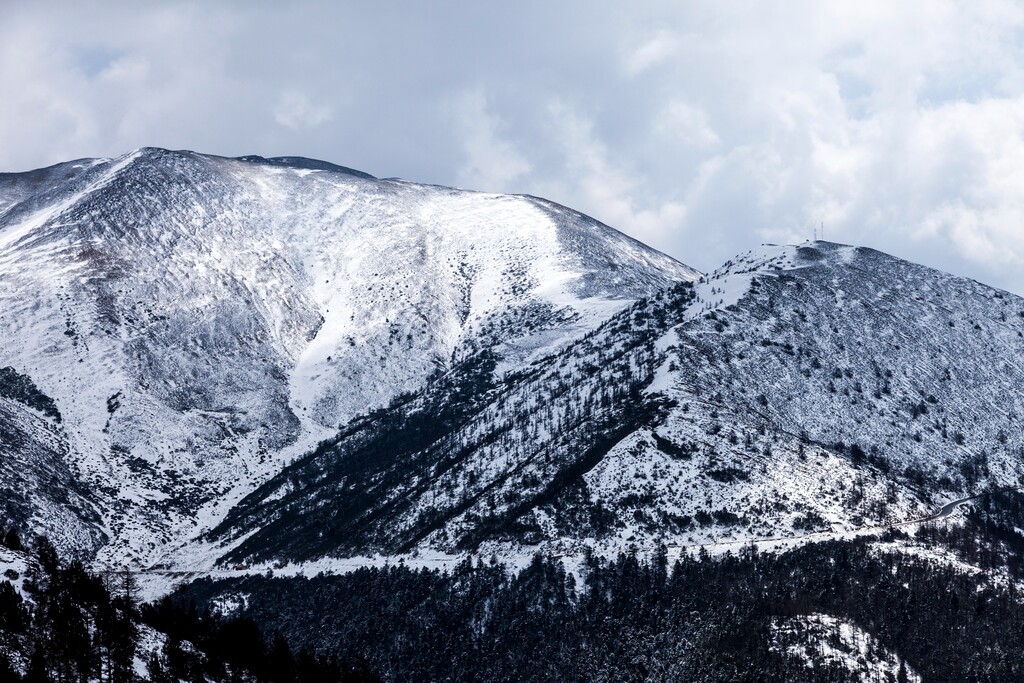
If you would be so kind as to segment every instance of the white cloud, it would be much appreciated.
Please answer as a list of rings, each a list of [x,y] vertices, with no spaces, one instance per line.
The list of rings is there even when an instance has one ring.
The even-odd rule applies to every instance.
[[[719,138],[710,125],[706,115],[702,109],[680,100],[674,100],[667,105],[662,112],[658,124],[659,132],[677,137],[686,144],[702,147],[710,146],[719,142]]]
[[[655,246],[665,246],[673,236],[678,237],[686,215],[686,208],[681,202],[670,200],[649,204],[642,199],[643,177],[629,171],[615,163],[606,145],[595,137],[592,123],[558,100],[548,105],[553,131],[564,159],[564,191],[568,196],[578,200],[577,206],[586,206],[595,217]]]
[[[501,192],[515,191],[514,183],[530,172],[531,166],[511,142],[502,138],[502,122],[490,112],[485,91],[481,88],[473,88],[460,93],[450,104],[450,109],[456,125],[465,155],[465,162],[457,172],[460,185],[474,189]]]
[[[137,83],[145,81],[151,72],[150,64],[147,59],[134,56],[130,56],[117,59],[104,68],[98,77],[112,83]]]
[[[624,62],[623,67],[627,75],[635,76],[672,57],[678,51],[678,37],[671,31],[660,29],[642,43],[627,52]]]
[[[956,103],[921,112],[908,142],[908,153],[929,159],[929,170],[904,181],[920,197],[922,218],[913,234],[920,243],[936,237],[947,240],[968,259],[1019,277],[1024,261],[1024,96],[1012,98],[990,99],[976,103]]]
[[[273,110],[275,120],[284,127],[294,130],[316,127],[332,119],[332,110],[328,105],[316,104],[305,94],[294,90],[290,90],[281,94]]]
[[[220,153],[315,156],[384,175],[491,190],[530,191],[585,211],[706,271],[760,240],[803,239],[822,220],[830,237],[871,246],[1024,292],[1024,40],[1024,7],[1012,0],[941,0],[929,3],[796,1],[791,2],[669,3],[652,0],[621,6],[583,2],[411,7],[397,13],[378,3],[350,4],[311,0],[294,3],[105,3],[100,6],[57,0],[52,3],[7,2],[0,34],[0,170],[18,170],[83,156],[112,156],[146,144]]]

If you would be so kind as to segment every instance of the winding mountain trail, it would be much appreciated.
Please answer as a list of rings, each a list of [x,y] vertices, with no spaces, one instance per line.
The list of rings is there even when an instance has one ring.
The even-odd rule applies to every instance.
[[[946,503],[928,515],[890,524],[869,526],[843,531],[823,531],[791,536],[781,536],[750,539],[725,540],[712,543],[666,544],[671,556],[690,551],[704,549],[710,552],[724,552],[734,547],[755,546],[760,550],[778,548],[810,542],[847,539],[874,534],[893,528],[902,528],[945,520],[953,516],[960,507],[990,494],[1005,491],[1023,491],[1024,487],[1006,487],[956,499]],[[144,585],[144,592],[155,596],[171,591],[174,587],[200,578],[227,579],[263,574],[270,570],[264,566],[200,570],[180,570],[149,567],[131,570]],[[380,558],[339,558],[330,562],[330,573],[345,573],[365,566],[386,564],[392,560],[410,567],[423,567],[446,570],[465,560],[466,556],[439,556]],[[324,568],[320,562],[314,567],[291,566],[278,574],[282,575],[301,574],[312,575]],[[123,572],[123,568],[94,566],[94,571],[105,574],[117,574]],[[555,558],[571,559],[582,557],[581,553],[566,552],[551,554]],[[652,553],[657,548],[645,546],[642,551]],[[503,558],[515,565],[511,558]]]
[[[1009,491],[1021,491],[1024,487],[1005,487],[961,498],[948,502],[929,515],[900,522],[880,525],[865,526],[850,530],[836,531],[823,531],[791,536],[781,536],[752,539],[742,539],[709,543],[667,544],[668,549],[677,549],[704,548],[708,550],[726,549],[730,547],[766,544],[795,544],[813,541],[848,539],[880,532],[888,529],[914,526],[947,519],[953,515],[960,506],[994,493]]]

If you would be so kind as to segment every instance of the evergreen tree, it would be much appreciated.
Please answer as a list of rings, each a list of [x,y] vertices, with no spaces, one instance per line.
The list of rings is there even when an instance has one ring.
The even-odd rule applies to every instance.
[[[2,545],[12,550],[19,552],[25,550],[19,535],[15,529],[9,529],[3,534]]]

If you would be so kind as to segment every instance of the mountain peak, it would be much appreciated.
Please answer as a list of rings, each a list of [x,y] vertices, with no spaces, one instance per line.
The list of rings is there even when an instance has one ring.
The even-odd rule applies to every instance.
[[[291,168],[341,173],[368,180],[376,180],[375,177],[365,172],[328,162],[304,157],[292,156],[283,156],[267,158],[255,155],[240,156],[238,160],[252,163]]]
[[[152,557],[160,550],[153,538],[181,539],[224,512],[223,508],[360,414],[383,407],[483,352],[495,357],[497,376],[517,371],[586,334],[632,303],[699,273],[580,213],[540,200],[384,181],[346,167],[298,157],[228,158],[145,146],[118,158],[0,177],[0,333],[8,342],[0,352],[0,367],[12,367],[51,397],[63,417],[60,436],[68,461],[88,479],[82,486],[97,491],[95,509],[67,512],[118,531],[105,551],[111,557]]]

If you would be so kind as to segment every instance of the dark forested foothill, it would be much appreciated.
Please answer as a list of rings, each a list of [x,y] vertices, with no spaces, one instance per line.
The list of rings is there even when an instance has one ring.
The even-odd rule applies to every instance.
[[[644,560],[635,551],[610,560],[588,555],[573,563],[539,555],[517,572],[495,561],[466,560],[449,572],[394,566],[360,569],[346,575],[278,578],[258,575],[222,581],[205,579],[155,603],[138,605],[133,574],[124,571],[98,576],[77,561],[63,562],[45,538],[32,543],[26,576],[8,574],[0,585],[0,681],[60,682],[149,680],[158,683],[397,681],[860,681],[867,671],[879,681],[1024,681],[1024,597],[1018,592],[1024,536],[1024,494],[995,491],[973,503],[962,523],[925,525],[910,535],[893,529],[879,536],[807,545],[780,553],[763,553],[748,545],[735,554],[688,553],[671,562],[665,547]],[[845,648],[841,625],[860,634],[860,645]],[[22,547],[15,535],[3,542]]]
[[[34,542],[27,576],[7,575],[3,578],[24,580],[24,596],[8,580],[0,581],[0,681],[34,683],[131,683],[142,678],[158,683],[216,683],[223,682],[272,683],[327,683],[380,680],[364,666],[350,666],[334,658],[316,657],[307,649],[294,651],[279,632],[269,637],[248,617],[219,617],[169,600],[139,606],[134,575],[127,571],[101,575],[91,572],[79,561],[63,562],[50,542],[43,538]]]
[[[901,662],[891,680],[908,680],[908,671],[918,672],[925,681],[1024,681],[1024,603],[1012,582],[990,579],[1004,571],[1019,576],[1014,557],[1022,537],[1009,531],[1024,511],[1019,494],[1000,494],[982,502],[959,531],[928,528],[918,538],[963,558],[982,558],[994,572],[990,577],[894,549],[912,539],[895,531],[881,538],[810,545],[780,554],[759,553],[750,548],[720,557],[690,554],[671,564],[664,553],[647,562],[627,554],[612,561],[586,558],[578,572],[567,572],[561,561],[539,557],[518,573],[492,562],[465,562],[450,573],[401,567],[365,568],[346,575],[309,578],[259,577],[193,584],[184,595],[203,604],[227,596],[244,597],[245,614],[268,630],[284,633],[292,643],[350,660],[362,657],[387,680],[576,681],[608,680],[697,681],[859,681],[861,674],[825,657],[799,656],[801,641],[821,638],[809,630],[779,631],[778,622],[810,615],[827,615],[853,625],[874,639],[867,659],[889,653]]]

